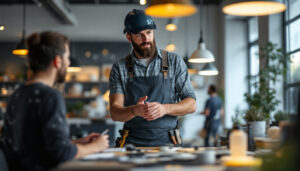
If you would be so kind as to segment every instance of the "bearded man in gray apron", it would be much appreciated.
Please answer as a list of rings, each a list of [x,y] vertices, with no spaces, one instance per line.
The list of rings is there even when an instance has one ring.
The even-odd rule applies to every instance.
[[[121,143],[117,146],[123,146],[124,144],[132,144],[136,146],[150,147],[157,146],[162,146],[168,144],[179,144],[176,139],[172,139],[172,132],[177,126],[177,117],[194,112],[196,108],[195,94],[191,85],[186,65],[181,57],[176,54],[158,49],[155,42],[154,33],[156,26],[153,20],[150,16],[145,15],[144,11],[134,9],[127,14],[124,23],[125,26],[124,31],[128,40],[132,45],[133,51],[127,56],[114,63],[110,75],[109,85],[110,91],[110,110],[111,116],[114,121],[119,121],[124,122],[124,130],[126,130],[126,137],[124,134]]]

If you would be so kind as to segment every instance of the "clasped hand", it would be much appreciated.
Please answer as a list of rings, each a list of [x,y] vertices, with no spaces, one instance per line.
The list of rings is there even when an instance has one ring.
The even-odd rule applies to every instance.
[[[164,105],[157,102],[145,102],[148,98],[148,96],[145,96],[140,98],[135,106],[134,105],[133,113],[135,116],[139,116],[142,117],[148,121],[156,120],[157,119],[163,117],[166,113],[166,108]]]

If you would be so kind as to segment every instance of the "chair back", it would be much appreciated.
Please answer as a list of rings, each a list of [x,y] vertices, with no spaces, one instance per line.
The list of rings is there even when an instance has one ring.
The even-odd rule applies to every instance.
[[[8,163],[4,152],[0,143],[0,171],[9,171],[8,167]]]

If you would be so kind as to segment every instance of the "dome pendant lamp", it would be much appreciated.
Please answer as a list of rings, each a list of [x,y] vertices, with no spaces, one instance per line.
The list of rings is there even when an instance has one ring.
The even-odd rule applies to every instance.
[[[148,15],[155,17],[162,18],[166,18],[183,17],[192,15],[197,12],[197,8],[192,4],[191,0],[151,0],[149,6],[145,9],[145,13]]]
[[[198,47],[196,51],[194,51],[190,59],[189,58],[189,62],[194,63],[205,63],[214,62],[215,60],[214,56],[213,55],[210,51],[206,49],[206,46],[203,40],[202,29],[202,21],[201,21],[200,22],[200,39],[199,37]],[[201,0],[200,4],[200,8],[203,6],[203,0]],[[201,11],[203,11],[203,9],[200,9],[200,20],[201,20],[201,15]]]
[[[218,75],[219,71],[217,69],[214,65],[213,63],[208,63],[197,73],[200,75],[207,76],[211,76]]]
[[[225,0],[223,4],[223,8],[222,10],[225,14],[239,16],[260,16],[269,15],[282,12],[285,11],[286,7],[280,0]]]
[[[21,57],[26,57],[28,53],[28,51],[26,47],[25,46],[25,38],[26,30],[25,32],[26,18],[26,0],[24,0],[23,5],[23,28],[21,41],[18,43],[16,47],[12,52],[14,55],[17,55]]]

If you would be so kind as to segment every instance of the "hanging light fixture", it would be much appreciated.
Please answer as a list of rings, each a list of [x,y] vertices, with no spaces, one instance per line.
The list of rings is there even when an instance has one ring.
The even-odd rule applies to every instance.
[[[75,59],[77,58],[71,57],[70,60],[70,65],[67,69],[67,72],[80,72],[82,70],[77,60]]]
[[[176,31],[177,30],[177,26],[179,19],[180,18],[171,18],[169,19],[168,20],[168,21],[165,27],[166,30],[169,31]]]
[[[199,75],[208,76],[218,75],[218,73],[219,73],[217,69],[213,64],[214,63],[206,63],[204,67],[198,72]]]
[[[286,8],[286,6],[279,0],[225,0],[223,4],[223,8],[222,11],[226,14],[238,16],[261,16],[273,14],[283,12]]]
[[[70,58],[70,66],[67,68],[67,72],[80,72],[82,70],[79,63],[76,58],[76,53],[75,48],[76,48],[74,43],[70,43],[71,52],[72,56]]]
[[[0,31],[1,31],[5,30],[5,26],[4,25],[0,25]]]
[[[141,0],[139,1],[140,5],[146,5],[147,1],[145,0]]]
[[[202,8],[203,4],[203,0],[201,0],[200,3],[200,36],[198,44],[198,47],[196,51],[194,51],[190,59],[189,58],[189,62],[194,63],[205,63],[214,62],[215,60],[214,56],[213,55],[210,51],[206,49],[206,46],[203,40],[202,29],[202,25],[201,14],[203,10]]]
[[[21,41],[17,44],[16,48],[11,52],[15,55],[17,55],[21,57],[26,57],[26,56],[28,53],[28,51],[26,47],[25,46],[25,38],[26,30],[25,32],[26,18],[26,0],[24,0],[23,3],[23,25],[22,36]]]
[[[145,10],[145,12],[146,14],[154,17],[165,18],[181,17],[188,16],[192,15],[197,12],[197,8],[194,6],[190,0],[151,0],[149,5]]]
[[[176,50],[176,45],[172,43],[169,43],[165,48],[166,51],[173,52]]]

